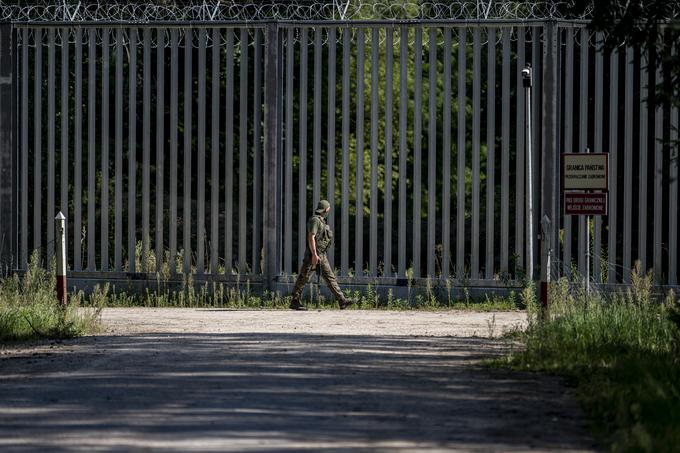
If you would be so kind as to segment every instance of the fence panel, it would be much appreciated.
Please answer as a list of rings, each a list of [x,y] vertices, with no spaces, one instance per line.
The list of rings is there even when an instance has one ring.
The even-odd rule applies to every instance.
[[[261,190],[262,92],[263,44],[261,27],[226,27],[172,28],[157,26],[97,27],[56,27],[20,25],[20,163],[18,173],[20,192],[19,269],[27,269],[30,253],[36,249],[48,265],[53,255],[54,232],[52,218],[58,205],[73,224],[69,267],[74,271],[171,274],[177,272],[217,275],[260,274],[260,248]],[[235,83],[239,88],[240,96],[234,96]],[[235,143],[240,153],[234,155]]]
[[[266,41],[262,24],[197,23],[191,26],[140,24],[70,26],[18,23],[18,150],[17,186],[18,268],[26,270],[33,250],[49,265],[54,245],[53,215],[59,206],[71,223],[69,268],[74,272],[100,275],[139,274],[136,278],[152,280],[156,275],[193,274],[201,278],[229,280],[263,273],[263,210],[271,196],[279,199],[281,261],[270,264],[279,278],[290,281],[301,264],[306,246],[306,222],[320,198],[328,198],[334,210],[328,220],[336,232],[336,244],[329,257],[345,281],[386,283],[428,278],[460,285],[517,286],[525,276],[527,235],[525,202],[561,195],[540,193],[544,55],[546,38],[543,23],[389,22],[281,22],[274,26],[282,47],[275,54],[281,89],[274,125],[264,116]],[[637,260],[643,271],[652,267],[657,284],[678,285],[678,170],[669,143],[677,139],[678,108],[654,103],[654,86],[665,74],[654,66],[654,54],[641,49],[603,50],[600,36],[587,31],[584,23],[558,22],[557,26],[557,94],[560,125],[555,131],[561,152],[607,151],[610,155],[610,214],[594,219],[592,241],[586,244],[587,221],[558,214],[553,274],[580,279],[590,259],[596,283],[627,283]],[[263,139],[268,126],[281,135],[281,185],[265,189]],[[533,103],[527,106],[520,72],[529,61],[534,69]],[[532,138],[534,193],[526,192],[527,165],[524,149]],[[525,115],[530,110],[534,125],[531,137],[525,136]],[[539,209],[532,230],[539,231]]]

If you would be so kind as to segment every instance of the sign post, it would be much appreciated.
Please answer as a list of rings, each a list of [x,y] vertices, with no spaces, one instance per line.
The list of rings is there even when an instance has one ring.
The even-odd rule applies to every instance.
[[[607,215],[608,197],[608,153],[590,153],[588,148],[584,153],[561,153],[561,188],[563,193],[564,207],[564,215],[586,216],[586,272],[585,279],[586,293],[588,294],[590,290],[590,216],[595,215]]]

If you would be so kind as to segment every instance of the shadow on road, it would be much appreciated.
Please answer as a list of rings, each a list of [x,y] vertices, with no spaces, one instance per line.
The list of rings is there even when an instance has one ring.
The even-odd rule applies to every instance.
[[[495,342],[479,338],[355,336],[255,333],[251,334],[164,334],[104,337],[79,339],[68,352],[0,360],[0,448],[19,450],[80,448],[84,449],[243,450],[322,449],[427,450],[450,449],[475,450],[575,450],[592,448],[590,438],[584,432],[577,408],[556,379],[526,374],[511,374],[482,367],[475,361],[501,351]]]

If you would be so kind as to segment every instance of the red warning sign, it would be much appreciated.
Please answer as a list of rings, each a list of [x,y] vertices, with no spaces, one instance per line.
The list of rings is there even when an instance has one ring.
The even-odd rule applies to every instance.
[[[607,193],[592,193],[564,192],[564,201],[565,215],[607,215]]]

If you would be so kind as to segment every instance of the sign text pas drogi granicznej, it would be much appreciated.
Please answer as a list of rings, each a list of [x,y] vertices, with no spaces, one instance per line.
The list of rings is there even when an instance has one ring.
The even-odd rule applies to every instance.
[[[591,190],[608,192],[608,153],[562,153],[561,158],[561,185],[562,191],[577,190]]]
[[[607,193],[594,193],[572,192],[566,192],[564,195],[564,211],[566,215],[607,215],[608,195]]]

